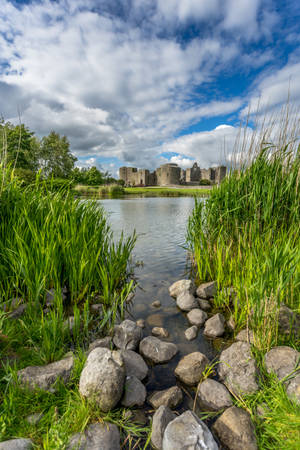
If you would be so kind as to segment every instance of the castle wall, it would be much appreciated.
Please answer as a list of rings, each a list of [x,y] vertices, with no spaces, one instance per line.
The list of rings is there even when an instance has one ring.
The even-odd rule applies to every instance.
[[[176,185],[180,184],[180,180],[181,170],[176,164],[166,164],[161,166],[156,170],[157,180],[157,184],[161,186]]]

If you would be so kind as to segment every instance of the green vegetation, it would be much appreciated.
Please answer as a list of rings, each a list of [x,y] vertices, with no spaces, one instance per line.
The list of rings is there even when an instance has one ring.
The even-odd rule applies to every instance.
[[[195,208],[188,224],[188,240],[189,246],[194,254],[198,281],[217,280],[220,290],[215,300],[216,307],[228,317],[232,315],[236,324],[236,331],[246,327],[254,330],[256,355],[261,367],[263,389],[256,394],[239,401],[255,417],[256,406],[264,401],[269,408],[266,420],[257,422],[257,429],[260,449],[295,449],[300,447],[300,408],[287,398],[283,385],[265,373],[262,358],[266,351],[277,345],[288,345],[299,349],[299,339],[292,331],[288,334],[282,334],[278,328],[278,316],[280,305],[283,303],[296,312],[300,313],[300,235],[299,231],[300,215],[300,147],[296,145],[295,139],[298,135],[298,129],[290,124],[288,114],[287,120],[281,129],[277,145],[266,144],[266,130],[252,139],[243,153],[243,160],[239,159],[239,167],[232,169],[230,176],[224,179],[219,188],[212,190],[209,198],[205,204],[196,201]]]
[[[210,189],[196,188],[183,188],[161,187],[128,187],[124,188],[119,184],[111,184],[113,185],[97,186],[87,186],[77,185],[74,189],[78,194],[90,196],[95,198],[99,198],[109,196],[114,196],[116,197],[124,195],[133,195],[149,197],[170,197],[191,196],[206,197],[210,194],[211,190]]]

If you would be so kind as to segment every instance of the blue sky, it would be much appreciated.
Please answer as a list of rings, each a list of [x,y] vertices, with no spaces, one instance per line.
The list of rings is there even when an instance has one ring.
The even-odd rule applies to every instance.
[[[300,2],[296,0],[97,0],[17,1],[0,0],[0,113],[7,120],[18,122],[18,115],[39,136],[47,134],[53,129],[68,136],[80,166],[98,165],[115,175],[122,164],[152,169],[168,159],[188,168],[195,159],[204,168],[224,162],[224,146],[230,156],[241,123],[250,107],[254,112],[259,102],[262,115],[279,110],[286,101],[288,92],[293,103],[300,107]]]

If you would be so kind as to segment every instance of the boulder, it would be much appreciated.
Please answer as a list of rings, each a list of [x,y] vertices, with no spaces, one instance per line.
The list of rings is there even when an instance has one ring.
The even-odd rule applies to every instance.
[[[285,335],[290,335],[294,337],[299,338],[300,336],[300,315],[293,311],[285,305],[281,305],[279,311],[278,320],[278,324],[279,332]]]
[[[123,321],[120,325],[115,326],[114,331],[113,341],[115,345],[118,349],[127,350],[135,350],[139,343],[142,338],[142,332],[141,328],[137,326],[135,322],[127,319]]]
[[[121,402],[123,406],[127,407],[140,406],[144,404],[146,397],[146,388],[136,376],[132,375],[133,376],[127,376],[126,379],[124,389],[124,395]]]
[[[187,292],[193,294],[195,293],[195,287],[192,281],[184,279],[185,280],[180,280],[172,284],[169,288],[170,297],[177,298],[177,296],[183,292]]]
[[[167,406],[161,405],[157,410],[153,416],[152,427],[151,438],[151,442],[154,448],[158,450],[162,450],[162,444],[164,432],[167,426],[171,421],[175,419],[175,415]]]
[[[200,309],[204,311],[210,311],[212,306],[211,307],[211,303],[207,300],[202,298],[197,298]]]
[[[106,412],[113,408],[118,403],[121,398],[123,391],[125,376],[125,366],[120,352],[116,351],[111,351],[105,348],[97,347],[89,355],[86,362],[80,377],[79,386],[80,393],[85,397],[90,398],[96,401],[102,411]]]
[[[65,383],[69,381],[71,373],[73,368],[74,362],[73,356],[71,356],[47,365],[43,366],[30,366],[24,369],[18,371],[18,377],[21,384],[25,385],[31,389],[37,388],[48,391],[52,390],[53,386],[57,381],[58,379]]]
[[[300,405],[300,373],[297,374],[297,375],[290,379],[292,380],[288,381],[286,391],[289,398],[294,401]]]
[[[218,411],[225,408],[232,406],[232,399],[230,394],[224,385],[212,379],[207,378],[202,382],[198,385],[197,394],[200,405],[206,410],[213,411]]]
[[[196,299],[191,293],[187,292],[183,292],[177,296],[177,300],[176,301],[177,307],[183,311],[190,311],[193,309],[198,307],[198,303]]]
[[[290,347],[286,346],[279,346],[271,349],[265,356],[265,366],[268,373],[273,372],[280,380],[288,375],[295,370],[297,363],[299,363],[300,353],[294,349]],[[299,368],[300,371],[300,365]]]
[[[214,338],[219,337],[223,335],[225,331],[225,320],[223,315],[219,313],[213,316],[205,322],[205,326],[203,334],[208,337]]]
[[[29,424],[34,425],[38,424],[44,416],[44,413],[40,412],[41,413],[35,413],[30,415],[26,417],[26,420]]]
[[[148,367],[143,358],[137,353],[131,350],[122,350],[121,353],[125,366],[126,377],[127,376],[135,376],[140,380],[142,380],[147,376],[148,372]]]
[[[120,434],[118,429],[116,425],[106,422],[99,422],[94,424],[89,425],[84,432],[74,434],[71,438],[68,445],[67,450],[95,450],[99,449],[104,450],[120,450]]]
[[[207,316],[206,312],[205,312],[200,309],[196,308],[187,313],[187,318],[188,320],[191,325],[197,325],[195,326],[200,327],[203,325],[207,318]]]
[[[256,379],[258,372],[255,360],[252,356],[250,344],[245,342],[236,342],[222,352],[219,359],[220,362],[218,370],[220,378],[228,388],[231,391],[237,395],[255,393],[259,388]]]
[[[170,422],[167,426],[164,433],[162,448],[164,450],[186,449],[193,450],[218,450],[218,446],[211,433],[205,423],[198,418],[192,411],[188,410]]]
[[[251,344],[254,344],[254,335],[252,330],[246,329],[242,329],[236,336],[236,340],[238,341],[247,342]]]
[[[199,383],[202,373],[205,369],[209,361],[205,355],[199,352],[193,352],[183,357],[179,362],[175,370],[175,375],[184,383],[191,386],[196,385]]]
[[[152,336],[145,337],[140,343],[139,350],[142,355],[146,358],[150,360],[155,363],[163,363],[167,362],[173,358],[178,351],[178,349],[175,344],[162,341],[157,338]]]
[[[197,296],[201,298],[208,299],[215,296],[217,292],[217,284],[216,280],[211,282],[200,284],[196,291]]]
[[[165,338],[169,337],[169,333],[165,328],[161,327],[154,327],[151,332],[153,336]]]
[[[88,354],[93,350],[98,347],[110,349],[113,347],[112,337],[108,336],[100,339],[98,339],[90,343],[88,350]]]
[[[217,435],[222,443],[231,450],[239,450],[243,449],[248,450],[257,450],[257,445],[254,426],[251,420],[249,413],[242,409],[233,406],[225,410],[222,415],[218,418],[213,426],[213,430]]]
[[[157,391],[152,394],[148,397],[148,401],[152,407],[156,409],[163,405],[168,407],[172,409],[175,408],[182,402],[183,396],[181,389],[177,386],[172,387],[161,391]]]
[[[33,448],[33,442],[29,439],[23,438],[19,438],[17,439],[13,439],[1,442],[0,443],[0,450],[28,450]]]
[[[141,328],[145,328],[146,323],[144,319],[138,319],[136,322],[137,326],[139,326]]]
[[[185,331],[185,335],[186,339],[190,341],[196,338],[198,333],[198,329],[196,325],[193,325],[193,326],[189,328]]]

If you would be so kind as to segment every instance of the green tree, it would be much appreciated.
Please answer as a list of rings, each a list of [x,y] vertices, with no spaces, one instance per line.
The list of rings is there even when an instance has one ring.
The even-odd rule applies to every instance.
[[[103,178],[103,174],[94,166],[90,168],[89,168],[87,172],[87,184],[92,186],[99,185],[103,184],[104,180]]]
[[[61,178],[68,178],[72,173],[73,167],[74,169],[74,164],[77,159],[70,151],[70,145],[68,140],[66,136],[61,136],[57,133],[55,131],[51,131],[49,135],[43,138],[41,142],[41,158],[40,162],[43,171],[46,176],[51,176]]]

